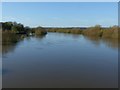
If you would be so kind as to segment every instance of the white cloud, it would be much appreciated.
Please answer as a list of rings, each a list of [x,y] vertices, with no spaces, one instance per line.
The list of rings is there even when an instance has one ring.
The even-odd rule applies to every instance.
[[[2,21],[15,21],[17,19],[15,17],[7,16],[2,16]]]

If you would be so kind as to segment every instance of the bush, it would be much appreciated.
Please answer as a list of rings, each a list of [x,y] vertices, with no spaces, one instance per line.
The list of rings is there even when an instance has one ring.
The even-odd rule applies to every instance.
[[[102,34],[103,32],[100,25],[96,25],[95,27],[93,27],[88,28],[82,32],[84,33],[82,34],[90,36],[102,37]]]
[[[35,28],[35,34],[38,35],[43,35],[47,34],[47,32],[44,28],[40,27],[36,27],[38,28]]]
[[[77,34],[81,34],[82,32],[83,31],[79,29],[81,28],[52,28],[47,30],[49,31],[47,32],[53,32],[66,33]]]
[[[103,34],[102,37],[105,38],[118,38],[118,32],[119,34],[118,30],[118,26],[115,26],[108,28],[108,30],[103,30]]]
[[[2,32],[2,44],[4,45],[18,42],[19,38],[18,37],[15,33],[6,31],[4,32]]]

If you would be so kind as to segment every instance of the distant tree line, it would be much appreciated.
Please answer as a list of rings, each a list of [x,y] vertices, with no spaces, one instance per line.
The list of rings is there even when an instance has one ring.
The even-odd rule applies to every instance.
[[[23,24],[14,22],[2,22],[0,23],[2,26],[2,31],[5,32],[10,32],[18,34],[25,34],[34,33],[38,35],[43,35],[47,33],[47,31],[45,29],[41,27],[31,28],[27,26],[25,27]]]
[[[23,24],[14,22],[1,22],[0,25],[0,32],[2,32],[2,34],[1,33],[0,35],[2,35],[2,43],[4,45],[13,44],[11,43],[16,43],[21,40],[25,38],[23,37],[26,37],[30,35],[41,36],[45,35],[46,33],[47,35],[47,31],[43,28],[41,27],[31,28],[27,26],[25,27]]]
[[[23,24],[14,22],[1,22],[0,25],[2,25],[2,30],[3,34],[5,32],[9,32],[17,34],[24,34],[29,35],[31,33],[33,35],[44,35],[48,33],[46,32],[53,32],[66,33],[77,34],[81,34],[86,36],[95,37],[110,38],[118,38],[120,29],[118,26],[114,26],[106,28],[104,28],[99,25],[93,26],[94,27],[82,28],[44,28],[40,26],[39,27],[31,28],[27,26],[25,27]]]

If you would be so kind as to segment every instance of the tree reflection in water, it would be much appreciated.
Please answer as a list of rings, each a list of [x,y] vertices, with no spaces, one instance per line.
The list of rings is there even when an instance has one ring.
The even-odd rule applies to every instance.
[[[84,36],[85,38],[86,39],[93,43],[95,46],[99,46],[101,44],[99,43],[104,43],[106,46],[114,49],[118,49],[118,47],[120,47],[118,40],[119,39],[113,38],[103,38],[91,36]]]
[[[15,48],[19,41],[23,40],[22,36],[18,35],[14,34],[16,33],[7,32],[3,32],[2,35],[2,51],[3,57],[5,53],[6,55],[6,53],[14,51]]]
[[[30,40],[31,37],[35,37],[38,41],[40,40],[44,40],[43,37],[44,39],[45,35],[37,35],[33,36],[19,35],[15,35],[12,33],[13,34],[9,33],[5,33],[7,34],[1,34],[3,35],[2,38],[2,44],[1,44],[2,46],[2,50],[1,51],[4,57],[4,54],[6,54],[10,52],[13,52],[18,44],[25,39]],[[84,36],[85,39],[91,42],[96,46],[98,46],[102,43],[103,43],[109,47],[114,49],[118,49],[119,46],[120,48],[120,44],[118,43],[118,39],[108,38],[103,38],[91,36]],[[73,37],[77,37],[76,38],[80,36],[78,35],[74,36],[73,34]]]
[[[1,43],[2,47],[2,50],[1,51],[4,57],[4,54],[8,54],[6,53],[13,52],[14,51],[17,45],[19,45],[19,43],[23,41],[25,39],[30,40],[31,37],[35,37],[39,40],[40,40],[46,36],[44,35],[29,36],[25,35],[21,34],[23,35],[19,35],[12,33],[2,33],[2,45]]]

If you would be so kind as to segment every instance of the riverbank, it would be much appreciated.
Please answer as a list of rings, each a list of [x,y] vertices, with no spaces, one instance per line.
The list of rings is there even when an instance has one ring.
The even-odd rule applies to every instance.
[[[27,36],[31,36],[29,35],[36,36],[42,36],[47,34],[47,32],[56,32],[63,33],[76,34],[83,35],[87,37],[94,38],[94,37],[101,38],[117,39],[120,37],[118,37],[119,35],[119,27],[117,26],[110,27],[106,28],[104,28],[99,25],[93,26],[95,27],[81,28],[72,28],[74,27],[70,28],[49,28],[41,27],[41,26],[33,28],[27,27],[26,27],[22,24],[14,22],[5,22],[3,23],[2,21],[1,25],[2,23],[2,40],[3,44],[8,43],[6,44],[11,43],[15,43],[24,38]]]
[[[119,27],[117,26],[115,26],[107,28],[102,28],[101,26],[97,25],[96,26],[87,28],[48,28],[47,31],[50,32],[55,32],[64,33],[77,34],[81,34],[86,36],[95,37],[110,38],[116,38],[117,40],[119,32],[117,31],[119,31]]]

